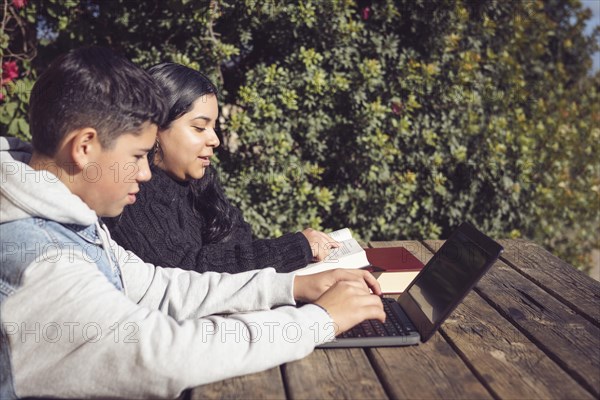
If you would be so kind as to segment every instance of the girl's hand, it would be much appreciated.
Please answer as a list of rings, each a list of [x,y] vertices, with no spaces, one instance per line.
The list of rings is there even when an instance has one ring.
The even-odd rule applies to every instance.
[[[315,230],[311,228],[308,228],[300,232],[305,236],[311,247],[312,252],[314,261],[323,261],[330,253],[332,248],[338,248],[341,244],[330,237],[330,236],[322,232]]]

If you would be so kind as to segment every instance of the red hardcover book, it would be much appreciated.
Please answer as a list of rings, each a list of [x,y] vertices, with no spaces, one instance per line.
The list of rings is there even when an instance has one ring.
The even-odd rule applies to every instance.
[[[371,265],[385,270],[389,272],[394,271],[420,271],[424,266],[422,262],[418,260],[415,256],[403,247],[385,247],[381,248],[366,248],[365,250],[367,258]]]
[[[371,267],[368,268],[379,282],[382,292],[386,294],[391,294],[402,293],[406,288],[418,274],[424,265],[406,249],[402,247],[389,247],[387,248],[367,248],[365,251]]]

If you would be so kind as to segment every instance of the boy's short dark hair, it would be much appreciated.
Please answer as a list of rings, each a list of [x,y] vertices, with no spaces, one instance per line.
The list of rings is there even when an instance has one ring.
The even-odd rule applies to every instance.
[[[162,91],[145,71],[107,48],[95,47],[89,47],[73,50],[54,60],[38,79],[32,90],[29,108],[29,118],[33,146],[35,151],[51,157],[57,152],[59,143],[71,131],[87,127],[91,127],[97,130],[100,143],[105,148],[110,149],[116,139],[124,133],[137,133],[143,123],[148,122],[161,126],[166,118],[167,112]]]

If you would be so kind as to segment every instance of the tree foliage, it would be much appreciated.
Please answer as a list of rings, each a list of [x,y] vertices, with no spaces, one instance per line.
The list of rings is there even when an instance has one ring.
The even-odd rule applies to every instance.
[[[259,236],[272,236],[307,226],[326,229],[348,226],[364,240],[444,237],[463,220],[469,220],[496,237],[528,237],[545,245],[578,266],[585,265],[587,250],[598,245],[600,169],[597,158],[600,133],[598,112],[600,76],[587,77],[599,32],[587,37],[582,31],[591,14],[577,0],[516,1],[336,0],[314,1],[197,1],[175,0],[136,2],[121,0],[51,1],[33,0],[23,8],[14,9],[35,35],[36,58],[22,65],[24,88],[58,53],[86,44],[110,45],[144,67],[166,60],[182,63],[207,73],[220,87],[222,143],[219,168],[230,198],[239,205]],[[2,134],[28,136],[23,113],[27,98],[25,91],[5,92]],[[13,34],[2,39],[3,58],[15,59],[8,50],[23,45]]]

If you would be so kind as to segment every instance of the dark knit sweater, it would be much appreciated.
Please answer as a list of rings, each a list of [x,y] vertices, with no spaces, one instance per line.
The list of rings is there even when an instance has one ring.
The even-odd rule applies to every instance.
[[[312,253],[308,242],[302,233],[287,234],[275,239],[252,240],[252,231],[237,208],[233,208],[235,222],[231,233],[222,243],[203,245],[202,226],[203,220],[193,206],[192,188],[189,184],[177,182],[160,169],[152,166],[153,177],[149,182],[142,184],[135,203],[126,207],[121,216],[114,218],[104,219],[115,241],[126,249],[132,251],[144,261],[163,267],[177,267],[200,272],[213,271],[233,273],[262,268],[272,267],[281,272],[288,272],[305,266],[312,260]]]

